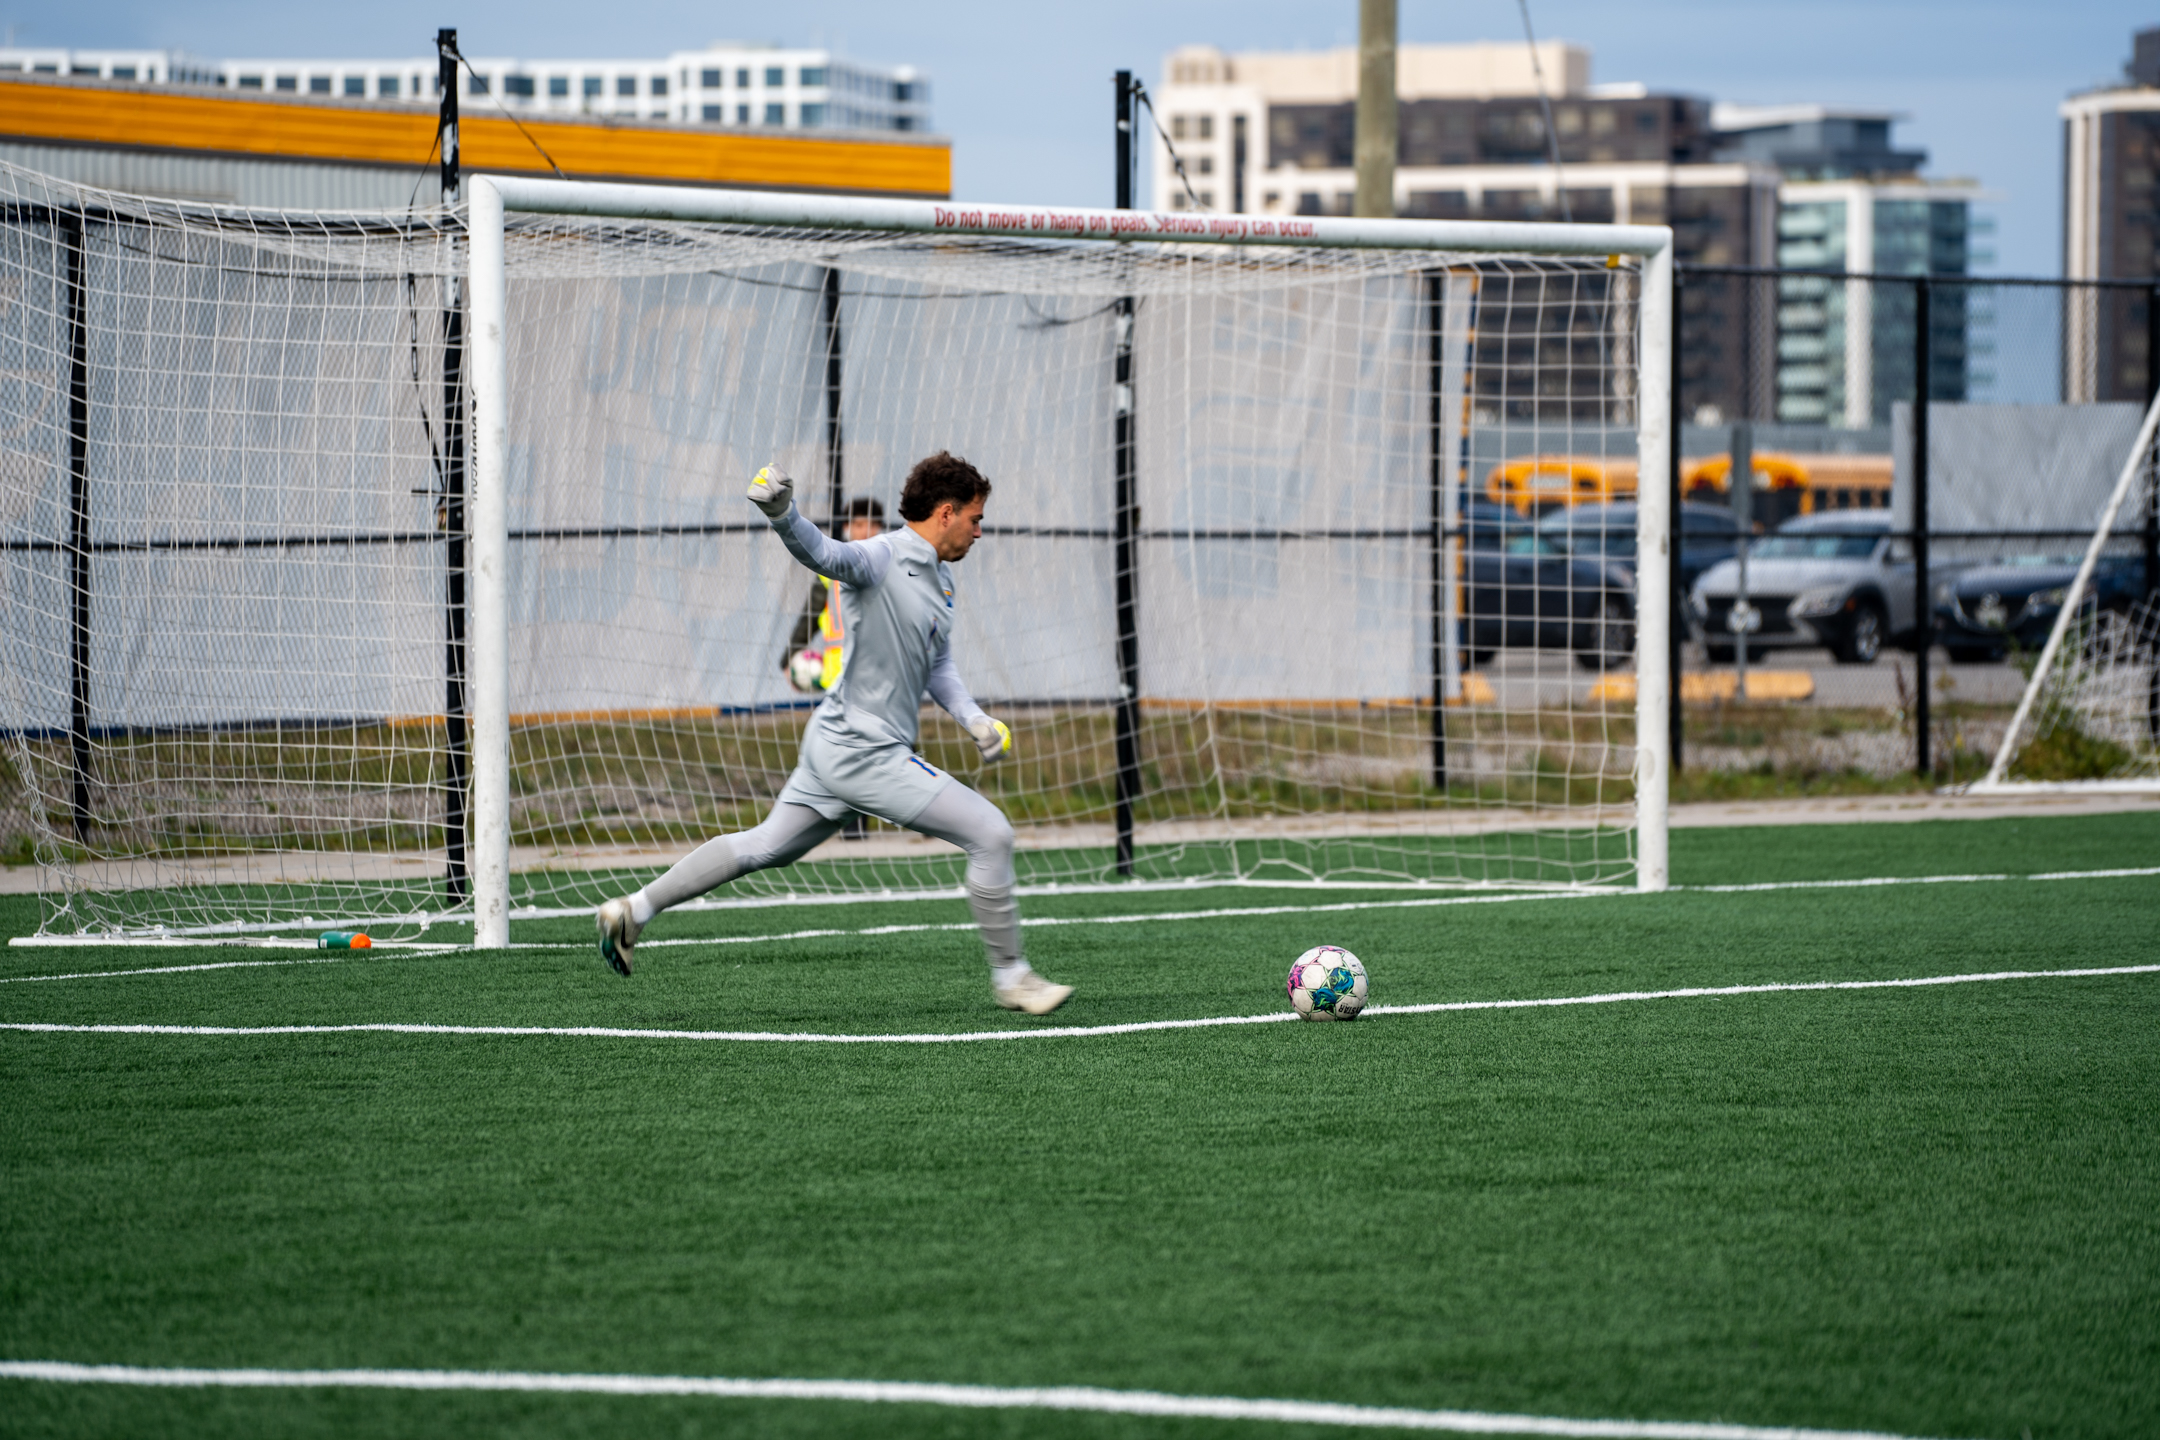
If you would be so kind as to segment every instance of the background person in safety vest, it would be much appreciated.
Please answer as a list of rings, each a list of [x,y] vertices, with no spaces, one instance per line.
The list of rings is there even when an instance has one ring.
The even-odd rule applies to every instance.
[[[830,578],[819,576],[814,581],[779,664],[795,684],[794,659],[807,648],[822,651],[822,661],[815,690],[831,690],[844,662],[844,636],[840,608]],[[847,504],[843,541],[863,541],[885,532],[884,506],[874,497],[858,496]]]

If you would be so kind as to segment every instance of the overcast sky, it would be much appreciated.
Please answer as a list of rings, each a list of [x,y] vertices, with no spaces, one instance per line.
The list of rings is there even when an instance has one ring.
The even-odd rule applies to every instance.
[[[19,44],[178,47],[212,58],[415,54],[428,51],[437,25],[457,24],[465,52],[548,58],[651,56],[728,38],[831,45],[858,59],[918,65],[933,79],[935,124],[954,139],[956,194],[966,199],[1109,204],[1112,184],[1110,74],[1123,65],[1156,80],[1164,52],[1181,43],[1213,43],[1228,49],[1318,47],[1355,43],[1357,0],[1097,0],[1084,4],[1007,0],[796,0],[785,6],[652,0],[597,4],[595,0],[376,0],[354,5],[293,4],[291,0],[0,0],[0,16]],[[2114,0],[1641,0],[1624,5],[1573,0],[1531,0],[1539,36],[1589,46],[1596,81],[1630,81],[1742,103],[1817,102],[1896,109],[1908,116],[1898,139],[1930,151],[1929,174],[1978,178],[1996,198],[1995,272],[2059,273],[2060,126],[2055,107],[2067,93],[2118,77],[2136,26],[2160,22],[2152,9]],[[1519,40],[1521,20],[1514,0],[1400,0],[1403,41]]]

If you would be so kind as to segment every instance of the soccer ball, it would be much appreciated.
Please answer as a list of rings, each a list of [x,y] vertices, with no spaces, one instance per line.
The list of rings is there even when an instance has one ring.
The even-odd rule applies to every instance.
[[[1301,1019],[1311,1021],[1355,1020],[1367,1003],[1368,983],[1364,968],[1356,956],[1341,947],[1321,945],[1304,952],[1290,967],[1286,988],[1291,1005]]]
[[[796,653],[789,659],[788,678],[793,688],[800,692],[810,694],[822,693],[825,688],[823,678],[825,662],[823,651],[806,647]]]

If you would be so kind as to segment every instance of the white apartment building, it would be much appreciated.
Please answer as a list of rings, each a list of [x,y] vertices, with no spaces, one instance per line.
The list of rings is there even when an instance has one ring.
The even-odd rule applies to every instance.
[[[547,60],[473,56],[460,82],[465,106],[500,104],[516,115],[575,114],[754,128],[926,131],[930,128],[930,82],[912,66],[871,66],[821,48],[782,48],[724,42],[645,60]],[[68,50],[0,47],[0,71],[89,76],[147,84],[192,85],[339,100],[436,105],[438,93],[438,58],[432,53],[381,59],[252,59],[205,61],[174,51]]]

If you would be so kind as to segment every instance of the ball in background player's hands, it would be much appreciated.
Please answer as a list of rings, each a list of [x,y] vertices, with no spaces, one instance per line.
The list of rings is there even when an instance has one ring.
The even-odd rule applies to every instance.
[[[771,519],[778,519],[785,515],[793,502],[793,479],[776,464],[767,464],[754,476],[747,489],[747,495],[751,502]]]
[[[1011,753],[1013,747],[1012,732],[1006,724],[985,715],[977,717],[967,728],[977,744],[983,760],[987,763],[994,763]]]

